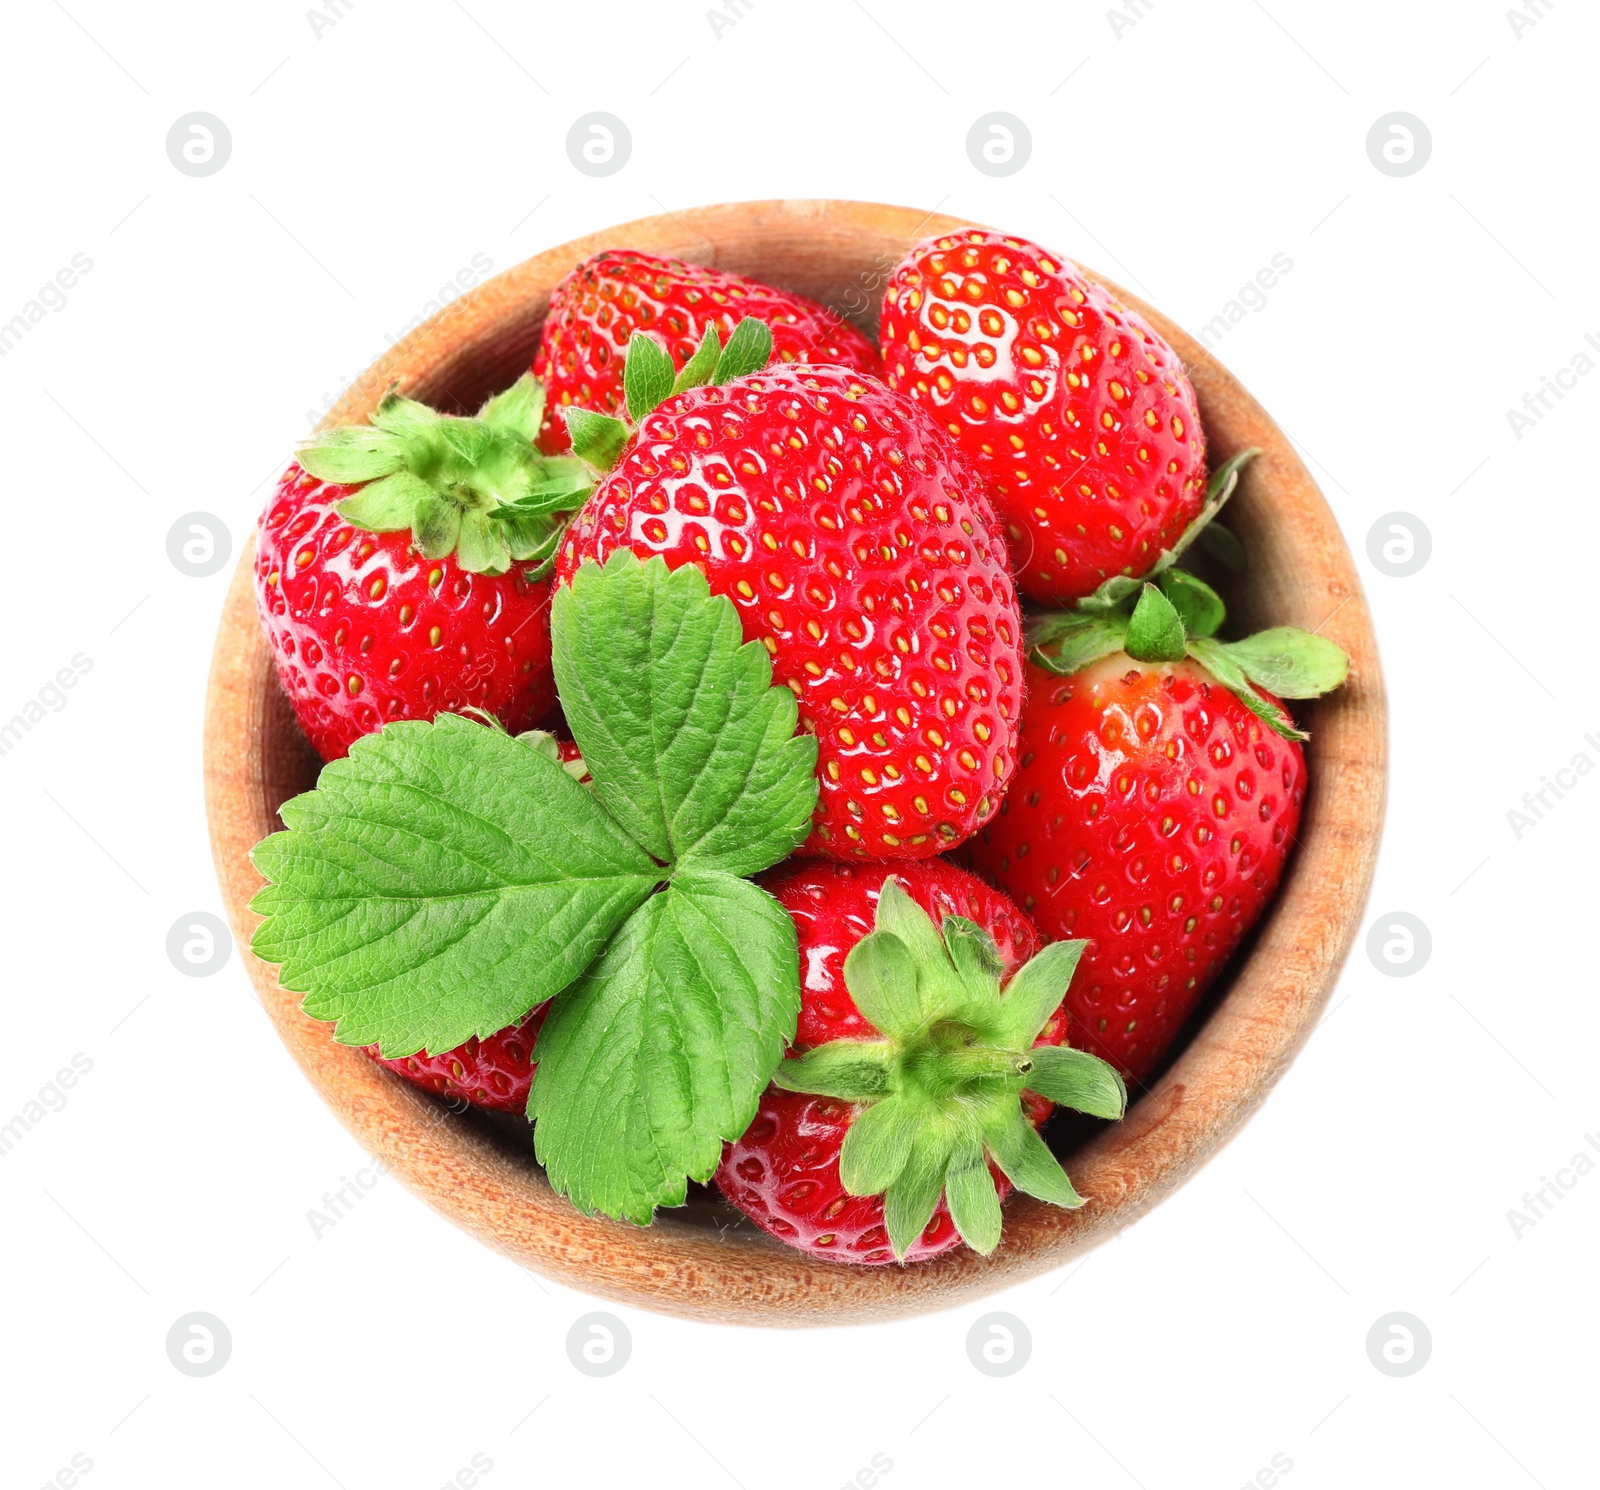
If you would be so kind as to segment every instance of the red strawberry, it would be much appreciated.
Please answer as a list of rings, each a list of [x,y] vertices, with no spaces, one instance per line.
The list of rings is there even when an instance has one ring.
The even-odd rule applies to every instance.
[[[818,737],[821,793],[807,852],[873,859],[918,860],[960,843],[992,814],[1011,771],[1014,729],[1020,706],[1020,615],[992,511],[964,461],[920,408],[872,380],[836,367],[779,367],[673,393],[667,368],[658,406],[640,400],[637,433],[569,529],[556,566],[561,584],[586,560],[603,562],[622,545],[644,558],[660,553],[671,567],[694,562],[740,612],[746,637],[763,641],[773,659],[773,676],[796,693],[802,726]],[[627,433],[614,421],[586,413],[575,426],[586,449],[594,427],[608,426],[614,453]],[[630,357],[662,354],[641,334]]]
[[[715,327],[725,338],[742,316],[764,322],[771,330],[775,355],[780,362],[835,363],[877,376],[881,370],[876,348],[856,328],[822,305],[733,273],[630,250],[605,250],[575,267],[553,292],[533,370],[550,392],[550,404],[540,436],[541,447],[553,453],[567,450],[571,441],[555,407],[571,405],[614,414],[623,408],[623,357],[634,331],[647,331],[664,343],[677,371],[689,362],[708,328]]]
[[[1029,665],[1019,771],[1000,813],[971,845],[973,866],[1022,904],[1046,936],[1084,938],[1089,945],[1066,999],[1071,1041],[1101,1056],[1134,1082],[1153,1071],[1207,989],[1275,892],[1299,823],[1307,778],[1299,734],[1266,684],[1291,697],[1308,697],[1338,685],[1345,673],[1345,655],[1331,644],[1286,627],[1229,645],[1210,637],[1223,617],[1220,600],[1194,577],[1168,569],[1131,612],[1078,612],[1044,624],[1045,645]]]
[[[1175,351],[1144,320],[1062,258],[1026,240],[970,228],[921,242],[902,259],[886,290],[880,337],[887,381],[929,408],[983,475],[1006,528],[1022,594],[1039,602],[1063,604],[1089,594],[1110,576],[1143,576],[1200,512],[1205,488],[1205,444],[1195,396]]]
[[[986,1253],[999,1241],[1001,1203],[1014,1185],[1060,1205],[1082,1204],[1036,1131],[1057,1096],[1103,1116],[1120,1116],[1125,1094],[1110,1068],[1081,1052],[1063,1050],[1060,1000],[1082,945],[1062,942],[1039,953],[1037,933],[1011,901],[965,871],[936,859],[899,867],[801,863],[776,872],[764,882],[797,923],[802,975],[802,1002],[794,1057],[784,1063],[745,1135],[727,1146],[715,1179],[726,1198],[769,1233],[820,1259],[869,1264],[934,1257],[963,1241]]]
[[[526,378],[471,419],[447,418],[391,393],[367,426],[331,431],[312,440],[283,476],[259,523],[255,570],[258,607],[286,691],[309,741],[326,760],[343,755],[355,739],[392,721],[479,708],[518,732],[548,712],[555,702],[548,623],[550,584],[538,571],[560,533],[552,512],[580,505],[592,479],[579,461],[541,458],[531,443],[544,403],[536,384]]]
[[[480,1040],[476,1035],[457,1047],[433,1056],[422,1052],[402,1058],[383,1058],[375,1045],[363,1048],[373,1060],[425,1089],[484,1109],[524,1115],[536,1065],[535,1045],[550,1004],[547,999],[516,1024]]]

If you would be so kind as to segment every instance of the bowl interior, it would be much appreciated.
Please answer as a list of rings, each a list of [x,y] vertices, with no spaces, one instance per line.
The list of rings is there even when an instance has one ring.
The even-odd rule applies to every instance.
[[[359,1139],[438,1209],[525,1265],[617,1300],[685,1315],[759,1323],[838,1323],[946,1306],[1048,1269],[1128,1223],[1196,1169],[1260,1101],[1314,1022],[1362,914],[1383,807],[1385,716],[1375,645],[1353,564],[1328,508],[1283,434],[1212,356],[1150,307],[1105,281],[1176,346],[1196,384],[1213,464],[1250,445],[1264,452],[1248,469],[1228,516],[1252,556],[1250,587],[1227,595],[1237,625],[1292,624],[1323,632],[1352,655],[1351,679],[1341,692],[1306,709],[1310,785],[1298,844],[1277,899],[1196,1016],[1165,1069],[1150,1080],[1120,1125],[1061,1116],[1046,1131],[1091,1203],[1070,1214],[1020,1196],[1009,1204],[1005,1240],[989,1260],[961,1250],[908,1269],[819,1264],[771,1240],[705,1191],[644,1229],[583,1216],[550,1192],[533,1158],[526,1123],[451,1111],[327,1036],[279,986],[273,968],[241,954],[279,1033],[326,1101]],[[324,423],[357,423],[396,379],[409,394],[451,410],[469,411],[529,367],[553,286],[573,264],[602,247],[634,247],[722,266],[813,297],[874,335],[884,279],[912,241],[961,224],[908,209],[844,202],[764,202],[712,207],[638,221],[539,255],[461,297],[385,355],[345,392]],[[247,903],[261,882],[246,859],[250,846],[276,828],[280,802],[314,785],[319,763],[300,733],[256,624],[251,579],[253,544],[241,557],[219,632],[207,705],[206,790],[218,875],[241,947],[256,924]]]

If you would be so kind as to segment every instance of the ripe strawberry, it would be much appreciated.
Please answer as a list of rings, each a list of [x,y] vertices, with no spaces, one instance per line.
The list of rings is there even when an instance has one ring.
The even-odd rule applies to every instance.
[[[764,322],[771,331],[775,356],[781,363],[834,363],[876,376],[882,371],[876,349],[855,327],[831,311],[804,298],[729,272],[630,250],[606,250],[577,265],[553,292],[533,370],[551,393],[539,444],[552,454],[567,450],[570,441],[556,407],[572,405],[615,415],[623,408],[623,358],[634,331],[647,331],[664,343],[676,371],[687,365],[709,327],[726,336],[742,316]]]
[[[544,407],[542,391],[527,377],[472,419],[448,418],[391,392],[366,426],[330,431],[311,440],[284,474],[260,521],[255,566],[257,604],[285,688],[307,737],[325,760],[344,755],[353,740],[390,722],[480,708],[517,732],[546,714],[555,703],[548,621],[550,585],[540,571],[561,530],[552,513],[580,505],[592,479],[579,461],[541,458],[531,443]]]
[[[918,243],[900,262],[886,290],[880,335],[886,380],[932,411],[984,476],[1007,532],[1021,592],[1037,602],[1064,604],[1089,594],[1110,576],[1143,576],[1200,512],[1205,488],[1205,444],[1195,396],[1175,351],[1144,320],[1062,258],[1026,240],[965,228]]]
[[[1018,773],[1000,813],[971,845],[972,865],[1024,906],[1046,936],[1084,938],[1089,945],[1066,999],[1070,1040],[1110,1061],[1131,1082],[1148,1076],[1275,891],[1299,823],[1307,778],[1301,739],[1274,694],[1305,698],[1337,686],[1345,673],[1345,655],[1330,643],[1286,627],[1229,645],[1210,637],[1222,618],[1221,601],[1194,577],[1168,569],[1131,612],[1078,612],[1043,624],[1045,643],[1030,660]]]
[[[925,413],[879,383],[839,367],[778,367],[671,393],[672,372],[664,367],[658,402],[629,399],[640,422],[634,437],[568,530],[556,564],[559,585],[585,560],[602,561],[623,545],[644,559],[659,553],[671,567],[694,562],[739,611],[746,637],[761,640],[773,658],[773,678],[794,690],[803,727],[818,737],[821,793],[807,852],[872,859],[919,860],[956,845],[992,814],[1011,772],[1014,729],[1020,706],[1020,614],[993,513],[967,465]],[[572,410],[581,449],[606,425],[613,459],[626,434],[618,422]],[[634,358],[663,355],[642,335],[636,337],[627,376],[635,378]]]
[[[1083,1203],[1035,1131],[1058,1098],[1104,1117],[1120,1116],[1126,1094],[1111,1069],[1085,1053],[1062,1049],[1061,999],[1082,946],[1064,941],[1039,952],[1036,931],[1010,901],[972,875],[936,858],[904,867],[800,863],[773,873],[764,883],[797,923],[803,979],[795,1057],[784,1062],[747,1132],[726,1147],[715,1181],[727,1199],[769,1233],[819,1259],[870,1264],[930,1258],[965,1242],[987,1253],[999,1240],[1002,1202],[1014,1186],[1063,1206]]]
[[[456,1048],[433,1056],[422,1052],[402,1058],[382,1058],[376,1045],[363,1047],[372,1059],[423,1088],[489,1110],[524,1115],[536,1065],[535,1052],[536,1042],[551,1002],[547,1000],[537,1006],[518,1023],[485,1038],[472,1037]]]

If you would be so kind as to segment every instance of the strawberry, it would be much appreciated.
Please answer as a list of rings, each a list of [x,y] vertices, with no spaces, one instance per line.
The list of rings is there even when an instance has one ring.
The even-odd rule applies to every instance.
[[[586,468],[570,458],[545,459],[531,444],[544,408],[542,391],[526,377],[471,419],[444,416],[390,392],[368,426],[331,430],[310,440],[284,474],[260,521],[255,566],[257,604],[282,681],[306,735],[325,760],[342,756],[356,738],[392,721],[479,708],[517,732],[540,718],[555,704],[548,621],[550,584],[540,571],[560,533],[553,514],[580,505],[591,483]]]
[[[382,1058],[376,1045],[362,1047],[372,1059],[424,1089],[485,1109],[523,1116],[536,1067],[535,1046],[551,1002],[547,999],[517,1023],[481,1039],[475,1036],[453,1049],[432,1056],[422,1052],[399,1058]]]
[[[1224,611],[1214,592],[1192,576],[1170,567],[1132,596],[1102,596],[1098,606],[1046,619],[1036,626],[1017,776],[1000,812],[970,847],[973,866],[1024,906],[1046,936],[1081,938],[1089,944],[1066,998],[1070,1040],[1111,1062],[1130,1083],[1146,1079],[1273,895],[1295,838],[1306,788],[1303,736],[1283,710],[1278,697],[1309,698],[1339,685],[1348,666],[1343,653],[1327,641],[1286,626],[1231,644],[1214,639]]]
[[[1127,1094],[1110,1067],[1083,1052],[1064,1049],[1060,1003],[1083,944],[1062,941],[1040,951],[1038,934],[1012,902],[972,875],[938,859],[904,866],[803,863],[773,872],[763,883],[791,915],[798,930],[802,989],[795,1053],[781,1065],[747,1132],[727,1146],[715,1180],[725,1197],[767,1232],[819,1259],[868,1264],[925,1259],[965,1243],[986,1254],[1000,1240],[1001,1204],[1013,1186],[1069,1208],[1083,1203],[1035,1130],[1057,1098],[1102,1117],[1120,1117]]]
[[[910,400],[859,374],[837,367],[763,366],[746,353],[744,322],[720,357],[713,329],[690,368],[676,375],[652,339],[636,333],[626,368],[636,432],[604,416],[569,409],[576,448],[610,470],[567,531],[556,565],[557,584],[568,583],[578,566],[626,547],[644,559],[659,553],[671,568],[693,562],[737,608],[746,638],[763,642],[773,660],[773,672],[798,698],[801,727],[817,736],[821,790],[807,851],[837,857],[902,860],[925,858],[962,842],[994,812],[1012,769],[1012,745],[1020,704],[1020,615],[997,523],[969,467],[930,418]],[[685,387],[709,365],[718,382]],[[741,375],[727,378],[729,356]]]
[[[1142,576],[1200,512],[1205,486],[1205,444],[1195,396],[1175,351],[1143,319],[1061,257],[1028,241],[975,228],[928,239],[912,248],[892,274],[885,296],[880,335],[886,380],[929,409],[961,446],[985,480],[1008,534],[1021,593],[1041,603],[1066,604],[1089,594],[1111,575]]]
[[[567,431],[555,408],[573,405],[615,415],[623,406],[623,356],[635,331],[648,331],[664,343],[676,371],[686,366],[709,328],[727,336],[741,316],[763,321],[771,331],[775,355],[781,363],[834,363],[877,376],[881,370],[876,348],[852,325],[821,305],[733,273],[630,250],[606,250],[577,265],[553,292],[533,370],[551,394],[539,440],[543,449],[556,454],[569,447]]]

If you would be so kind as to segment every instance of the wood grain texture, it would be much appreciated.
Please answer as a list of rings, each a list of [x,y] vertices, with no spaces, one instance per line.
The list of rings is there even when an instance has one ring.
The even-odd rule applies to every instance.
[[[253,543],[241,555],[215,645],[206,715],[205,780],[211,836],[223,897],[248,971],[283,1040],[321,1096],[360,1143],[442,1214],[524,1266],[605,1298],[686,1317],[762,1325],[826,1325],[871,1321],[958,1304],[1063,1265],[1137,1218],[1197,1170],[1259,1105],[1313,1027],[1362,918],[1385,803],[1386,713],[1374,634],[1351,556],[1327,505],[1283,434],[1232,376],[1198,343],[1109,280],[1106,284],[1150,319],[1184,357],[1198,392],[1213,463],[1252,444],[1266,453],[1249,468],[1229,515],[1252,555],[1251,595],[1234,606],[1240,625],[1295,624],[1331,637],[1353,660],[1345,688],[1306,710],[1310,784],[1299,840],[1277,899],[1183,1050],[1120,1124],[1104,1127],[1071,1153],[1071,1174],[1089,1204],[1071,1213],[1021,1197],[1008,1205],[1004,1242],[988,1260],[963,1249],[909,1268],[818,1264],[744,1225],[723,1232],[734,1214],[706,1196],[642,1229],[582,1215],[550,1191],[533,1159],[526,1128],[457,1115],[330,1037],[246,948],[256,922],[247,905],[261,881],[246,857],[253,844],[278,827],[278,804],[314,784],[318,763],[297,728],[256,621],[251,579]],[[540,254],[464,295],[386,354],[341,397],[325,424],[362,420],[391,381],[431,403],[467,411],[529,366],[552,287],[573,264],[603,247],[634,247],[742,271],[828,303],[872,333],[886,275],[912,241],[962,224],[909,209],[840,201],[773,201],[712,206],[629,223]]]

